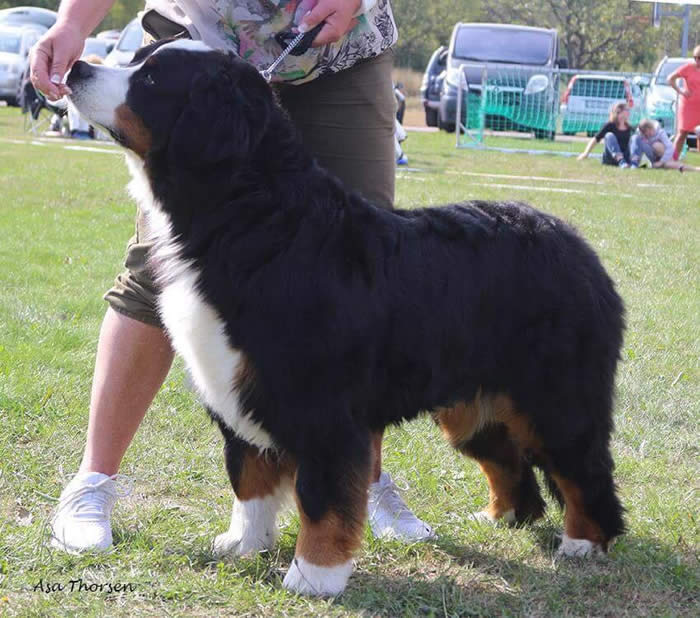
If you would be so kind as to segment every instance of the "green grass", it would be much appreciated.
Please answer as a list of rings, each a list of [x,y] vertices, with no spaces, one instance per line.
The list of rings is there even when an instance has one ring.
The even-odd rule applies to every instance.
[[[366,538],[347,592],[334,601],[311,600],[282,591],[281,581],[293,553],[298,520],[292,513],[284,519],[278,548],[254,558],[218,561],[210,554],[210,541],[229,524],[231,499],[218,433],[184,385],[181,363],[175,365],[122,464],[122,471],[136,478],[134,493],[119,503],[114,515],[116,549],[106,556],[69,556],[48,550],[46,522],[66,478],[76,470],[83,446],[95,345],[105,305],[100,297],[120,268],[135,211],[126,194],[127,173],[120,156],[64,149],[65,143],[33,145],[24,139],[17,110],[0,110],[0,616],[293,615],[357,615],[700,616],[699,452],[700,230],[700,174],[603,168],[598,162],[455,149],[453,135],[412,133],[405,145],[413,170],[398,173],[397,203],[411,208],[464,199],[523,199],[576,225],[600,254],[626,302],[628,327],[619,376],[614,447],[621,497],[628,510],[629,533],[619,539],[606,559],[591,562],[553,560],[563,517],[552,505],[545,520],[526,528],[487,527],[469,522],[468,514],[485,506],[488,487],[475,465],[451,451],[427,418],[388,432],[384,447],[385,467],[406,486],[405,499],[418,514],[438,528],[438,542],[409,546]],[[86,582],[134,584],[135,590],[110,594],[33,591],[39,581],[65,584],[80,577]],[[484,174],[520,175],[527,178],[492,177]]]

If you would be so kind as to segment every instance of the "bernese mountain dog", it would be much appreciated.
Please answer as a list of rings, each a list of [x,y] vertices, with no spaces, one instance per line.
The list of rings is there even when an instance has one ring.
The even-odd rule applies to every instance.
[[[623,303],[595,253],[569,225],[522,203],[473,201],[415,210],[384,211],[346,188],[312,160],[263,77],[246,62],[193,41],[173,41],[142,48],[128,68],[113,68],[76,62],[68,78],[72,102],[92,122],[105,127],[127,150],[132,192],[147,215],[157,243],[150,262],[160,282],[159,310],[176,351],[184,357],[204,404],[224,435],[226,466],[235,495],[230,529],[214,541],[215,552],[241,555],[272,547],[277,537],[276,516],[287,494],[294,497],[301,521],[295,556],[283,582],[288,589],[314,595],[337,595],[345,589],[363,534],[370,477],[371,433],[429,413],[453,447],[476,460],[489,480],[490,502],[482,517],[517,523],[540,519],[545,507],[533,468],[541,468],[547,484],[565,510],[561,555],[605,553],[612,539],[624,531],[623,510],[616,493],[610,449],[615,374],[623,338]]]

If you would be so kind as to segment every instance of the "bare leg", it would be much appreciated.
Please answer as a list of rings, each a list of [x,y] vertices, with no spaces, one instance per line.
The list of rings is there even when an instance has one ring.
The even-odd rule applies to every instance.
[[[688,132],[682,131],[678,131],[675,137],[674,142],[674,152],[673,159],[677,160],[679,157],[688,134]]]
[[[700,167],[685,164],[678,161],[667,161],[661,166],[665,169],[674,169],[679,170],[683,172],[695,172],[700,171]]]
[[[162,329],[127,317],[108,307],[100,333],[93,379],[86,446],[79,472],[99,472],[109,475],[116,474],[123,457],[148,408],[163,382],[171,366],[174,354],[167,336]]]

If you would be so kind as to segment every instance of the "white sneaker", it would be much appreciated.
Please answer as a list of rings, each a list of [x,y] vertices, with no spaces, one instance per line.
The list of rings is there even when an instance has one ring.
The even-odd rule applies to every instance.
[[[414,542],[438,538],[436,534],[432,528],[413,514],[404,502],[399,494],[398,489],[387,472],[382,472],[378,482],[369,484],[368,514],[370,527],[376,538],[394,539],[407,542]]]
[[[57,508],[51,522],[51,546],[69,553],[76,554],[87,551],[106,551],[112,546],[112,535],[110,519],[112,510],[117,498],[128,495],[131,491],[132,481],[127,477],[117,474],[110,476],[101,473],[94,472],[78,474],[70,481],[61,494]],[[118,482],[124,482],[125,486],[118,486]]]

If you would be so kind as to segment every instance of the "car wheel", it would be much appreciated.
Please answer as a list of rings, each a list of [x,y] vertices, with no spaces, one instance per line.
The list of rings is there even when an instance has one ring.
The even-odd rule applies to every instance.
[[[7,97],[3,100],[5,100],[8,106],[14,107],[18,107],[18,101],[16,97],[12,96],[8,97]]]
[[[439,129],[447,132],[448,133],[454,133],[455,131],[455,124],[453,123],[449,123],[443,122],[443,121],[438,115],[438,127]]]
[[[535,139],[553,141],[555,137],[554,131],[548,130],[538,129],[534,129],[534,135]]]
[[[425,109],[425,122],[428,127],[438,127],[438,114],[437,110],[433,109]]]

